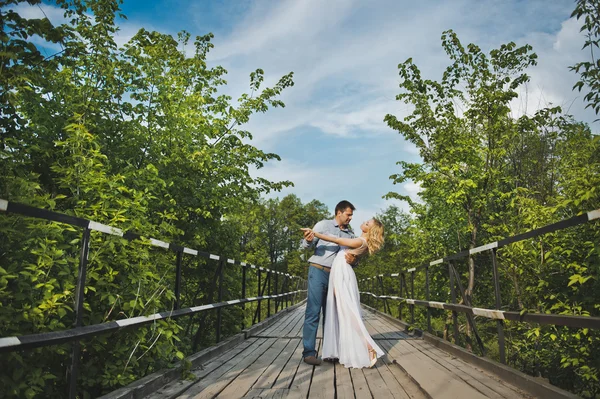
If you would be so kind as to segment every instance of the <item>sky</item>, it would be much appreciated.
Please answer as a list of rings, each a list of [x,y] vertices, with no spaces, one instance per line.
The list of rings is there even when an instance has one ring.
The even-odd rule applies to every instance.
[[[411,56],[425,78],[439,80],[449,61],[441,46],[441,35],[444,30],[454,29],[463,44],[475,43],[486,52],[508,42],[532,45],[539,58],[538,65],[527,71],[532,78],[512,105],[513,115],[532,114],[538,109],[550,105],[560,105],[577,119],[590,123],[594,132],[598,131],[593,112],[584,108],[583,93],[571,91],[578,77],[568,67],[590,57],[582,48],[584,39],[580,31],[580,22],[569,18],[576,2],[569,0],[454,0],[450,1],[378,0],[369,1],[343,0],[125,0],[122,9],[128,20],[119,20],[120,30],[117,41],[123,44],[140,28],[175,34],[183,29],[195,36],[212,32],[215,36],[208,60],[210,65],[222,65],[228,72],[226,93],[236,98],[249,89],[249,73],[258,68],[264,69],[266,86],[274,85],[281,76],[293,71],[295,86],[284,91],[281,98],[287,106],[254,116],[246,128],[254,135],[253,144],[265,151],[277,153],[283,160],[269,163],[252,174],[274,180],[291,180],[295,186],[269,196],[281,198],[293,192],[305,203],[315,198],[321,201],[332,211],[338,201],[345,199],[356,205],[354,227],[392,204],[408,210],[406,203],[381,199],[390,190],[417,199],[419,187],[412,182],[394,185],[388,176],[400,172],[398,161],[419,162],[418,150],[383,122],[388,112],[400,118],[409,114],[410,107],[394,99],[400,91],[397,65]],[[50,5],[42,5],[51,20],[60,16]]]

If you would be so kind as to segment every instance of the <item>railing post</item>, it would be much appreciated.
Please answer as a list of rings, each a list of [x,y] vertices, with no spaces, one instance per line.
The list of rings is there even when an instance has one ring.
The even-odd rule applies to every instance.
[[[180,296],[181,282],[181,278],[182,258],[183,254],[182,250],[178,250],[177,252],[176,259],[176,269],[175,292],[175,300],[174,309],[176,310],[180,308]]]
[[[284,274],[284,280],[282,283],[282,293],[284,293],[289,292],[290,288],[289,289],[290,284],[289,282],[291,278],[289,276],[285,276]],[[283,307],[283,302],[285,299],[285,307],[287,308],[289,305],[289,297],[288,295],[284,295],[286,296],[282,297],[282,309]]]
[[[377,274],[375,277],[376,281],[374,281],[374,289],[377,296],[381,296],[381,290],[379,284],[379,277]],[[383,312],[385,312],[385,303],[381,298],[380,301],[383,302]]]
[[[359,283],[359,292],[361,303],[367,304],[366,298],[362,295],[360,294],[364,293],[364,281],[361,280]]]
[[[86,227],[83,232],[77,281],[75,296],[75,314],[74,327],[80,327],[82,324],[84,298],[86,275],[89,251],[90,229]],[[75,399],[77,396],[77,381],[79,372],[80,344],[79,340],[73,342],[71,357],[71,363],[69,373],[69,390],[68,397],[71,399]]]
[[[501,305],[501,300],[499,278],[497,264],[497,257],[496,255],[497,249],[493,248],[491,253],[492,257],[493,271],[495,294],[496,309],[500,311]],[[499,355],[501,363],[506,364],[505,344],[504,329],[504,325],[503,320],[496,320],[498,336],[499,351]]]
[[[415,300],[414,295],[414,278],[415,272],[414,269],[411,273],[411,299]],[[411,324],[414,324],[414,310],[415,306],[413,303],[410,307],[411,311]]]
[[[454,305],[456,302],[456,294],[455,289],[454,274],[452,270],[452,264],[450,260],[448,263],[448,269],[450,278],[451,300]],[[457,318],[457,311],[452,311],[454,338],[455,344],[459,345],[459,334]]]
[[[283,272],[282,274],[280,287],[279,284],[279,279],[276,275],[276,286],[280,288],[278,289],[280,290],[275,292],[279,295],[281,295],[285,293],[284,289],[285,283],[285,275]],[[286,297],[282,296],[277,299],[276,307],[277,305],[282,311],[285,307],[284,302],[285,298]]]
[[[296,278],[292,279],[295,281],[294,287],[294,291],[296,291],[300,290],[299,286],[300,284],[300,280]],[[292,297],[292,306],[298,302],[299,302],[298,295],[298,293],[295,293]]]
[[[425,266],[426,282],[426,299],[429,303],[430,299],[430,291],[429,282],[430,284],[429,278],[430,280],[429,271],[429,266]],[[426,307],[427,315],[427,328],[429,333],[432,333],[431,322],[431,311],[430,307]]]
[[[246,298],[246,278],[247,268],[244,264],[242,267],[242,289],[241,298],[244,299]],[[245,328],[245,316],[246,314],[245,309],[246,307],[244,302],[241,306],[242,306],[242,312],[241,329],[244,330]]]
[[[399,278],[400,289],[399,290],[399,297],[403,298],[403,287],[404,277],[404,273],[400,273]],[[400,301],[399,306],[399,319],[402,320],[402,313],[403,303],[404,302]]]
[[[219,274],[218,297],[218,303],[222,302],[223,298],[223,286],[224,272],[225,264],[224,259],[222,256],[219,263]],[[220,306],[217,310],[217,323],[216,340],[217,344],[221,339],[222,309]]]
[[[275,275],[275,279],[274,284],[275,282],[275,288],[274,290],[276,295],[278,295],[282,293],[283,292],[279,292],[278,282],[279,278],[278,280],[279,273],[276,273]],[[277,297],[275,300],[275,313],[278,313],[279,305],[280,300],[281,302],[281,297]]]
[[[286,289],[289,293],[289,291],[290,283],[289,285],[290,280],[289,276],[286,275],[285,277]],[[290,307],[289,306],[289,295],[286,295],[285,298],[286,308]]]
[[[292,277],[292,281],[294,282],[293,286],[294,284],[293,290],[296,291],[298,290],[298,286],[299,282],[297,279],[293,278]],[[291,297],[291,306],[293,306],[295,304],[296,300],[296,295],[298,294],[293,294]]]
[[[304,280],[303,282],[304,298],[305,299],[307,299],[308,295],[308,280]]]
[[[258,283],[258,290],[257,288],[258,297],[262,296],[261,295],[261,269],[259,268],[257,269]],[[261,320],[261,300],[258,300],[257,305],[257,322],[260,322]]]
[[[362,279],[358,281],[359,289],[359,299],[361,304],[363,303],[367,304],[364,301],[364,297],[360,294],[365,291],[363,289],[362,287],[363,285]]]
[[[378,276],[379,286],[380,284],[381,295],[383,296],[387,295],[385,293],[385,288],[383,282],[383,276]],[[384,304],[384,312],[386,312],[390,314],[391,316],[391,311],[387,299],[384,298],[383,300]]]
[[[370,290],[375,296],[373,297],[374,301],[374,308],[377,309],[379,303],[378,302],[378,298],[376,298],[377,293],[376,295],[375,284],[375,276],[371,281],[371,288]]]
[[[273,270],[269,269],[267,271],[267,284],[268,282],[267,293],[270,298],[272,292],[271,291],[271,279],[272,271]],[[267,317],[270,317],[271,313],[271,300],[272,299],[268,298],[267,303]]]

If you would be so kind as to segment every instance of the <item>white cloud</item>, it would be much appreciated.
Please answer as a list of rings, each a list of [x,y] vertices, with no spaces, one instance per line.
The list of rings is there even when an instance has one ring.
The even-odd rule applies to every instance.
[[[322,198],[333,198],[334,203],[326,203],[332,210],[339,200],[347,199],[351,201],[358,189],[355,181],[362,179],[357,173],[355,164],[345,167],[333,168],[325,163],[320,164],[286,158],[279,162],[271,162],[261,169],[251,171],[252,176],[259,176],[273,181],[292,180],[296,187],[287,188],[278,193],[271,193],[268,197],[282,197],[291,193],[296,194],[304,203],[314,199],[327,201]]]
[[[251,175],[257,177],[262,177],[271,181],[283,181],[288,180],[293,181],[296,187],[286,188],[281,192],[270,193],[268,197],[282,197],[288,194],[293,193],[299,196],[304,202],[312,200],[317,197],[310,197],[311,193],[310,187],[313,180],[313,176],[318,173],[318,169],[304,162],[287,159],[280,161],[273,161],[267,164],[261,169],[251,169]]]
[[[118,25],[120,29],[115,33],[114,38],[116,44],[119,48],[131,40],[132,37],[140,30],[141,26],[133,22],[119,21]],[[144,28],[149,31],[151,31],[154,29],[150,26],[145,24]]]
[[[561,106],[564,112],[572,113],[578,119],[591,123],[595,118],[591,110],[585,110],[583,99],[585,92],[580,93],[571,89],[578,80],[578,75],[568,68],[574,64],[589,58],[589,54],[580,50],[585,38],[579,31],[581,22],[573,18],[563,22],[559,31],[553,34],[534,32],[526,35],[519,41],[531,44],[539,59],[538,65],[531,68],[528,72],[532,79],[523,89],[519,98],[514,100],[512,104],[513,114],[518,117],[523,114],[533,115],[537,110],[549,106]]]
[[[255,2],[248,14],[233,31],[227,41],[215,49],[212,54],[212,59],[221,60],[229,57],[250,54],[255,54],[266,50],[277,58],[279,46],[298,45],[309,42],[327,31],[335,30],[339,24],[352,9],[352,1],[340,0],[333,0],[326,2],[315,0],[296,1],[292,0],[273,2]],[[295,40],[292,44],[289,39]]]
[[[54,6],[46,4],[31,5],[24,3],[20,3],[11,8],[16,12],[22,17],[28,19],[42,19],[46,17],[56,26],[67,21],[64,17],[64,9]]]
[[[422,191],[422,187],[421,187],[420,183],[414,183],[413,181],[409,181],[402,184],[402,189],[406,194],[408,196],[414,201],[419,203],[422,202],[421,199],[418,194]]]
[[[398,87],[397,64],[412,56],[426,78],[439,79],[443,70],[449,62],[441,47],[440,37],[442,30],[454,28],[464,44],[474,41],[486,51],[509,41],[535,40],[541,66],[548,72],[530,82],[528,110],[532,108],[534,101],[543,93],[547,101],[564,104],[565,88],[569,97],[572,83],[564,84],[569,73],[564,63],[556,63],[548,49],[555,45],[576,55],[581,44],[573,43],[579,39],[572,32],[566,21],[561,31],[558,24],[551,33],[544,31],[549,27],[540,20],[565,22],[570,7],[536,1],[524,3],[462,0],[448,4],[423,4],[383,0],[371,6],[350,1],[321,2],[288,0],[276,4],[260,1],[254,2],[246,17],[225,37],[217,37],[211,59],[225,66],[230,71],[228,92],[238,94],[247,90],[247,74],[256,67],[265,67],[268,82],[273,83],[279,76],[294,70],[296,86],[288,90],[283,97],[288,107],[249,125],[257,140],[272,145],[284,140],[288,131],[303,126],[316,127],[324,133],[341,137],[387,130],[382,118],[389,112],[401,117],[407,111],[407,106],[394,100]],[[542,55],[548,55],[549,61],[542,61]],[[563,49],[555,58],[565,56]],[[523,106],[516,102],[515,109]],[[558,36],[556,43],[551,39]]]
[[[336,111],[335,107],[326,111],[322,111],[312,114],[317,117],[311,120],[306,120],[307,124],[318,128],[325,133],[342,136],[347,136],[356,133],[364,132],[369,135],[383,132],[390,133],[390,130],[383,120],[384,116],[389,113],[395,113],[396,107],[395,101],[386,101],[382,102],[376,102],[359,107],[350,111],[342,110]]]
[[[21,17],[29,19],[40,19],[47,18],[54,26],[58,26],[62,24],[66,24],[70,21],[65,17],[65,11],[63,8],[48,4],[43,4],[31,5],[24,3],[19,3],[11,9],[18,13]],[[115,34],[114,39],[119,48],[126,43],[138,32],[141,27],[138,23],[128,21],[116,17],[116,23],[118,26],[118,30]],[[38,46],[53,50],[61,50],[61,44],[48,42],[36,35],[29,39]],[[153,29],[151,24],[145,23],[145,27],[148,31]],[[91,18],[94,16],[88,13],[87,16]]]
[[[395,187],[387,177],[399,171],[395,163],[400,160],[418,162],[418,150],[383,122],[384,115],[391,113],[401,119],[409,113],[410,107],[394,99],[400,90],[397,65],[411,56],[421,71],[423,78],[439,80],[449,61],[441,46],[440,35],[445,29],[454,29],[464,45],[473,42],[486,52],[510,41],[531,44],[538,55],[539,65],[529,70],[531,81],[512,105],[514,115],[531,114],[550,103],[563,106],[581,120],[590,122],[596,118],[580,101],[584,94],[571,91],[578,76],[568,70],[569,66],[589,56],[581,50],[584,40],[579,31],[579,22],[569,18],[574,2],[538,0],[519,1],[459,0],[448,2],[420,2],[404,0],[378,0],[374,2],[361,2],[354,0],[283,0],[279,1],[255,0],[233,7],[225,5],[219,21],[228,25],[218,26],[215,47],[209,55],[209,65],[223,65],[229,72],[224,92],[236,98],[243,92],[248,92],[249,73],[257,68],[265,69],[265,86],[273,85],[282,75],[294,70],[295,86],[285,91],[281,97],[287,107],[254,116],[246,127],[255,137],[252,143],[261,149],[282,154],[283,162],[271,162],[264,168],[252,173],[274,180],[292,180],[297,186],[272,195],[281,196],[293,192],[304,201],[319,199],[332,209],[339,200],[345,198],[355,203],[358,209],[355,219],[367,218],[395,201],[382,201],[380,197],[390,191],[397,191],[418,201],[419,187],[410,181]],[[164,27],[162,15],[145,21],[128,12],[131,20],[119,22],[121,29],[116,40],[120,45],[136,33],[138,25],[174,34],[184,27],[194,35],[201,35],[214,28],[207,19],[206,4],[191,1],[186,17],[191,21],[202,21],[194,28],[180,24]],[[398,202],[401,209],[407,209],[405,202]],[[56,10],[44,5],[53,14]],[[27,12],[37,12],[33,6]]]
[[[392,203],[407,211],[409,206],[403,201],[382,201],[381,196],[390,191],[396,191],[418,201],[419,186],[411,181],[395,187],[386,177],[398,171],[397,160],[418,161],[418,149],[384,124],[383,117],[389,112],[401,119],[410,112],[410,106],[394,100],[399,91],[397,65],[411,56],[425,78],[439,80],[450,61],[442,48],[440,38],[442,31],[452,28],[456,31],[463,44],[476,43],[486,53],[504,43],[531,44],[538,55],[539,65],[529,70],[531,81],[512,105],[514,115],[531,114],[550,103],[563,106],[579,119],[590,122],[594,118],[580,100],[583,95],[570,90],[578,77],[567,68],[586,56],[580,49],[583,43],[578,22],[568,18],[573,4],[545,1],[507,2],[463,0],[439,4],[384,0],[372,5],[336,2],[330,8],[310,7],[301,2],[282,2],[272,9],[259,1],[252,12],[227,37],[216,37],[215,59],[229,70],[230,93],[241,93],[247,86],[247,73],[257,67],[264,67],[271,82],[292,69],[295,73],[295,86],[283,94],[287,108],[258,116],[247,127],[255,136],[254,145],[287,155],[284,164],[276,164],[272,168],[296,183],[296,187],[287,191],[297,193],[304,201],[317,197],[333,208],[337,199],[346,198],[356,203],[358,208],[354,220],[359,223]],[[350,154],[358,167],[350,167],[322,158],[322,153],[313,151],[320,145],[329,146],[337,152]],[[307,137],[304,146],[293,139],[298,133]],[[351,175],[350,190],[340,170]],[[306,166],[310,172],[298,176],[300,165]],[[321,165],[320,169],[305,165]]]

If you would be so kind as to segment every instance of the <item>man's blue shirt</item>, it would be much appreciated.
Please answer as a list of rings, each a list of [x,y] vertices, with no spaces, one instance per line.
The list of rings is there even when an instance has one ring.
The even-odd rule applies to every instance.
[[[315,237],[310,243],[303,239],[302,244],[302,248],[315,248],[314,254],[309,258],[309,262],[321,265],[325,267],[331,267],[335,257],[340,248],[337,244],[319,239]],[[351,230],[347,229],[340,229],[339,225],[335,219],[331,220],[323,220],[319,222],[314,226],[313,231],[323,234],[337,237],[348,238],[355,238],[355,236]]]

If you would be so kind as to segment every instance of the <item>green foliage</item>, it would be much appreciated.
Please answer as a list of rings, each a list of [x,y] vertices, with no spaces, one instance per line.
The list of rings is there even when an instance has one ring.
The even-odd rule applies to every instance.
[[[285,106],[278,96],[293,84],[291,73],[282,77],[273,87],[263,87],[264,73],[260,68],[250,74],[250,92],[236,100],[220,93],[227,73],[222,67],[207,67],[206,57],[212,46],[212,33],[192,39],[190,33],[182,32],[176,37],[142,29],[120,49],[115,42],[120,0],[56,1],[65,12],[66,23],[54,27],[48,19],[27,19],[11,7],[40,2],[14,0],[3,3],[0,62],[0,198],[66,213],[166,241],[181,243],[238,259],[246,254],[237,241],[243,231],[231,221],[264,194],[288,186],[290,182],[273,182],[251,176],[250,167],[258,168],[280,157],[251,146],[252,134],[242,128],[254,113]],[[70,329],[74,319],[74,296],[81,242],[81,230],[66,225],[5,214],[0,220],[0,336],[13,336]],[[91,233],[83,321],[87,325],[150,314],[174,307],[175,253],[150,246],[146,238],[132,242],[95,232]],[[143,328],[95,337],[82,342],[81,371],[78,387],[82,396],[96,397],[179,360],[194,349],[214,343],[214,313],[192,318],[160,321]],[[8,397],[64,397],[70,346],[63,345],[3,355],[0,384]],[[188,306],[216,301],[215,280],[218,264],[185,256],[183,266],[182,303]],[[240,298],[240,270],[226,270],[226,296]],[[224,312],[223,335],[239,331],[241,309]],[[46,58],[32,40],[33,35],[62,49]]]
[[[583,48],[588,50],[590,55],[589,59],[576,63],[570,69],[580,75],[580,80],[572,87],[580,92],[586,87],[588,91],[583,99],[587,102],[586,108],[592,108],[597,115],[600,110],[600,81],[599,76],[600,68],[595,51],[597,51],[600,45],[600,20],[599,5],[597,0],[577,0],[575,8],[571,15],[578,20],[583,18],[583,24],[580,30],[585,35],[586,39]]]
[[[402,120],[387,114],[385,121],[419,149],[422,163],[399,162],[401,172],[390,177],[396,184],[411,180],[421,186],[419,203],[393,192],[386,197],[408,200],[412,215],[403,215],[392,207],[380,215],[388,229],[388,241],[383,251],[365,262],[361,277],[404,270],[445,256],[550,224],[600,207],[600,138],[590,133],[589,127],[577,122],[557,108],[541,109],[533,115],[512,116],[509,103],[518,96],[519,87],[529,80],[524,70],[535,65],[537,58],[529,45],[518,47],[512,42],[485,54],[474,43],[464,47],[452,30],[442,34],[442,45],[451,62],[439,81],[425,79],[411,59],[399,65],[402,92],[396,98],[411,106],[412,112]],[[600,232],[595,222],[512,244],[498,251],[502,309],[546,313],[591,316],[599,316]],[[548,378],[553,383],[585,397],[596,398],[600,391],[598,380],[600,344],[597,331],[506,323],[508,363],[533,375]],[[454,262],[465,292],[457,293],[459,302],[480,307],[495,308],[491,257],[487,252]],[[450,302],[448,267],[444,264],[430,268],[430,300]],[[476,324],[490,356],[499,356],[495,323],[476,318]],[[432,309],[432,329],[446,339],[454,338],[452,320],[449,313]],[[474,350],[475,334],[463,316],[458,317],[459,343]],[[415,299],[425,299],[425,272],[415,273]],[[414,323],[426,329],[426,312],[416,307]],[[398,277],[384,281],[388,292],[400,292]],[[406,318],[409,312],[406,305],[393,306],[389,310]],[[386,301],[377,301],[376,305],[382,310]],[[407,275],[409,292],[404,294],[410,297],[410,275]],[[586,23],[597,25],[591,17]]]
[[[321,220],[332,216],[325,205],[316,199],[304,204],[296,195],[290,194],[280,200],[276,198],[249,204],[241,210],[238,216],[230,220],[238,226],[240,234],[240,250],[243,255],[250,263],[268,265],[276,270],[284,271],[297,276],[307,277],[307,268],[305,260],[309,255],[299,247],[302,236],[301,227],[313,226]]]

